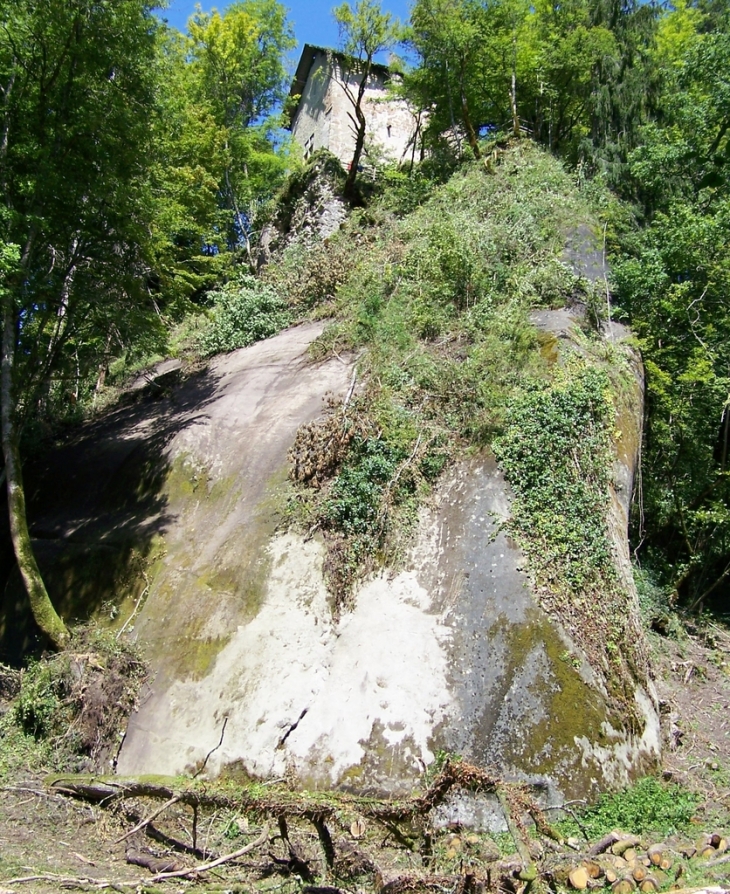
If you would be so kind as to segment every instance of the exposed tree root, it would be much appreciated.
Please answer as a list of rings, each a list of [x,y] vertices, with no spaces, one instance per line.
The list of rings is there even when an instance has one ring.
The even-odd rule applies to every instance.
[[[186,867],[174,864],[174,858],[149,856],[141,848],[134,848],[135,862],[157,872],[147,881],[155,885],[173,878],[202,883],[205,875],[258,849],[260,858],[229,867],[227,878],[263,879],[276,875],[284,877],[284,886],[296,885],[301,894],[338,894],[355,888],[386,894],[433,892],[450,894],[538,894],[570,886],[577,891],[626,883],[627,891],[637,868],[621,855],[630,844],[639,846],[639,839],[617,830],[591,845],[570,844],[579,854],[563,849],[561,836],[548,824],[527,787],[503,782],[478,768],[462,762],[448,762],[420,796],[389,801],[340,793],[297,792],[283,785],[204,783],[198,780],[160,780],[67,776],[50,778],[47,783],[52,793],[68,795],[110,807],[122,804],[121,814],[131,820],[131,830],[117,839],[118,844],[136,834],[152,834],[152,820],[167,814],[167,824],[182,823],[182,804],[193,808],[192,848],[165,835],[167,842],[197,856],[208,855],[202,864]],[[502,859],[493,842],[491,852],[479,836],[435,829],[432,814],[454,788],[492,794],[500,804],[517,853]],[[234,837],[244,829],[235,825],[241,815],[265,826],[257,839],[222,857],[210,857],[206,839],[202,850],[196,849],[197,812],[206,808],[208,829],[222,812],[233,811]],[[706,838],[701,857],[707,866],[726,862],[727,836],[718,833]],[[151,798],[162,802],[156,810],[142,812],[136,804],[133,812],[123,803],[126,798]],[[643,858],[650,871],[656,854],[663,856],[663,845],[653,844]],[[68,886],[112,886],[106,880],[80,879]],[[524,824],[531,818],[536,825],[531,838]],[[267,820],[278,825],[278,834],[269,835]]]
[[[278,822],[279,834],[271,843],[281,840],[285,854],[268,852],[272,872],[298,877],[313,890],[322,873],[338,878],[343,871],[379,876],[378,867],[352,843],[332,835],[332,827],[351,834],[351,828],[364,829],[364,819],[382,827],[408,851],[428,864],[431,836],[428,818],[454,788],[497,794],[504,808],[522,863],[511,863],[496,871],[527,883],[535,879],[536,872],[528,851],[521,819],[512,817],[513,810],[525,811],[534,806],[523,787],[506,785],[475,766],[460,762],[448,762],[421,796],[389,801],[345,794],[329,795],[291,791],[288,787],[252,785],[235,789],[192,780],[187,784],[157,779],[83,776],[51,776],[46,782],[50,791],[109,807],[129,799],[152,799],[165,802],[140,819],[137,812],[133,827],[117,839],[119,843],[142,831],[159,837],[151,822],[176,805],[190,806],[197,815],[198,809],[229,810],[269,817]],[[194,878],[212,868],[234,860],[263,844],[269,836],[266,828],[265,835],[232,854],[192,868],[171,867],[163,872],[159,859],[134,849],[135,862],[157,872],[152,881],[161,881],[171,878]],[[418,890],[444,890],[467,893],[488,888],[491,880],[468,874],[452,877],[418,876]],[[288,820],[305,820],[313,825],[321,854],[321,863],[315,861],[291,839]],[[403,876],[378,885],[391,893],[416,889],[416,876]],[[182,846],[189,854],[194,848]]]
[[[292,792],[287,789],[254,787],[250,789],[239,789],[235,794],[211,788],[209,784],[197,784],[182,788],[140,778],[75,775],[59,775],[48,777],[46,783],[51,791],[107,806],[115,801],[127,798],[149,798],[196,807],[208,807],[259,811],[275,817],[300,817],[313,821],[326,821],[334,816],[337,809],[348,807],[360,815],[376,820],[402,821],[430,814],[445,798],[452,788],[458,787],[474,792],[496,792],[500,782],[477,767],[462,762],[448,762],[423,795],[419,797],[389,801],[339,794],[337,804],[314,794]]]

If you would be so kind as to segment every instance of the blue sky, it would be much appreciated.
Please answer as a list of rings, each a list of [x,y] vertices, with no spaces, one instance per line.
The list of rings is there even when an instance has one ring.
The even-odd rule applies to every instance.
[[[293,24],[298,45],[292,56],[291,65],[293,71],[304,43],[336,47],[338,43],[338,33],[336,25],[331,14],[331,9],[342,0],[283,0],[289,12],[289,19]],[[187,20],[194,11],[196,4],[195,0],[170,0],[168,7],[158,13],[172,26],[184,32]],[[383,0],[382,8],[403,21],[407,18],[410,4],[409,0]],[[224,0],[218,3],[201,2],[202,8],[207,11],[214,7],[222,11],[230,4]]]

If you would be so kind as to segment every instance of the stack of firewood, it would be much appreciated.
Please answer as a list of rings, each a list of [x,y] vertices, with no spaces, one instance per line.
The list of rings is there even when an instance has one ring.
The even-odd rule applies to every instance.
[[[668,887],[676,890],[683,887],[681,880],[687,870],[687,861],[695,857],[710,859],[717,858],[728,850],[728,840],[718,833],[704,836],[694,845],[675,850],[663,843],[655,843],[643,849],[639,838],[617,831],[613,831],[593,845],[587,853],[587,858],[567,871],[567,881],[573,889],[581,891],[589,888],[610,887],[615,894],[631,894],[637,890],[645,894],[652,894]]]

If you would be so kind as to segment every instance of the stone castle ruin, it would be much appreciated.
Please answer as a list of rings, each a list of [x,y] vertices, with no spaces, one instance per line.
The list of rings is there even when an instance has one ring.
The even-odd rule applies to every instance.
[[[346,167],[352,159],[355,143],[355,135],[352,123],[353,101],[350,97],[356,95],[362,75],[358,72],[356,61],[337,51],[305,44],[290,91],[293,102],[290,121],[291,133],[304,150],[305,161],[317,150],[322,148],[330,150]],[[364,96],[363,109],[367,122],[366,149],[395,162],[403,161],[412,149],[417,121],[407,103],[390,95],[387,87],[395,76],[386,65],[374,64]]]

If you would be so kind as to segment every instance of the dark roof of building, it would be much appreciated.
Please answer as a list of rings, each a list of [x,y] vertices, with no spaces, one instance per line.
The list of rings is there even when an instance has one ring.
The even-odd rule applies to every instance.
[[[313,64],[320,53],[331,57],[343,59],[353,59],[346,54],[333,49],[305,43],[289,92],[290,98],[302,96],[308,78]],[[373,63],[372,69],[386,76],[390,74],[389,66],[379,63]],[[291,103],[288,110],[289,123],[290,127],[299,106],[299,100],[295,103]]]

